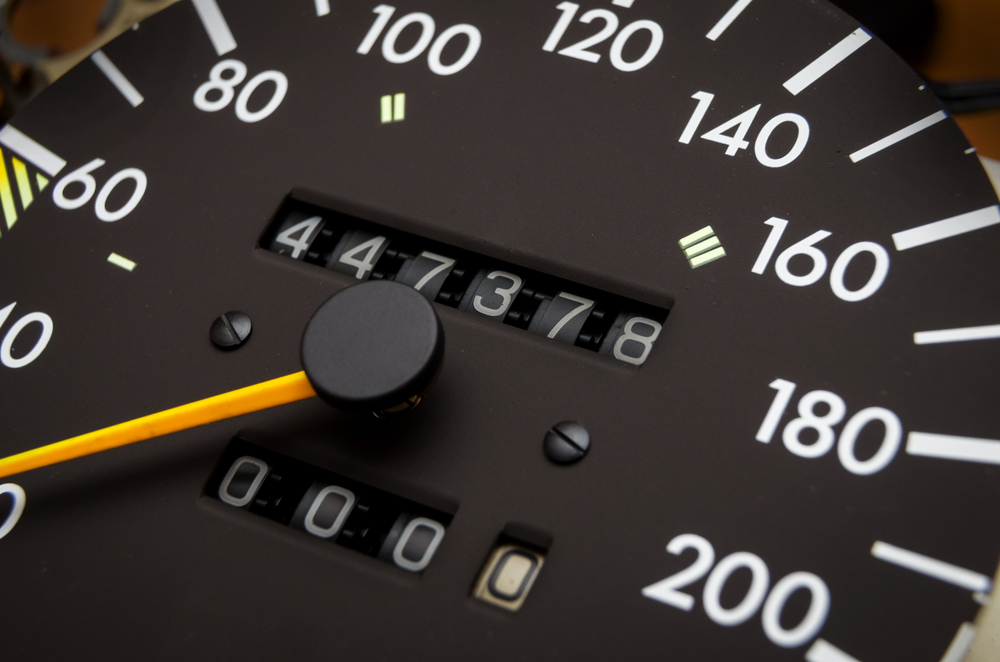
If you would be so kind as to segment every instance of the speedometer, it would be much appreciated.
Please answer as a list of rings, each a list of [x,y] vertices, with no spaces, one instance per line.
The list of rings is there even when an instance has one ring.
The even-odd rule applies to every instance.
[[[144,422],[147,441],[102,453],[49,454],[0,486],[3,648],[10,659],[632,659],[958,662],[969,647],[1000,556],[1000,430],[995,412],[1000,351],[1000,205],[974,151],[922,80],[866,29],[824,1],[762,0],[465,3],[439,0],[380,6],[332,0],[195,0],[177,3],[106,45],[44,92],[0,131],[0,384],[1,455],[13,456],[87,433],[219,396],[215,404],[294,384],[283,406],[246,405],[172,433]]]

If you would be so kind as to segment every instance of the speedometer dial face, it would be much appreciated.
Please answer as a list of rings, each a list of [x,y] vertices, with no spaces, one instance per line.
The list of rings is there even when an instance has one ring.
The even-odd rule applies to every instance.
[[[0,320],[3,456],[301,370],[299,347],[305,325],[323,300],[361,280],[397,279],[433,299],[447,339],[442,372],[414,412],[385,419],[340,413],[314,398],[12,477],[5,494],[3,644],[11,659],[391,659],[395,658],[937,661],[966,647],[1000,555],[1000,429],[997,424],[1000,219],[996,195],[966,140],[916,75],[858,24],[825,3],[796,0],[468,4],[439,0],[391,6],[332,0],[181,2],[118,38],[60,80],[2,130]],[[207,339],[214,319],[238,309],[254,329],[241,347],[224,352]],[[547,432],[564,420],[556,441],[585,459],[559,466],[542,452]]]

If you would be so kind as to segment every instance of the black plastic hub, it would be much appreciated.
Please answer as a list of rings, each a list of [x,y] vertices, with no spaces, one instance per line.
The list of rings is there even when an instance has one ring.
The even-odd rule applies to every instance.
[[[429,386],[440,366],[444,352],[444,332],[433,306],[413,288],[389,281],[373,281],[347,288],[331,298],[318,309],[306,327],[302,342],[302,363],[309,380],[321,398],[342,410],[364,412],[391,410],[419,395]]]

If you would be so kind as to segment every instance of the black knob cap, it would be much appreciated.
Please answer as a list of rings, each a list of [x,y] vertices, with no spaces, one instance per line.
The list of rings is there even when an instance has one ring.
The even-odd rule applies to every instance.
[[[389,281],[371,281],[347,288],[326,301],[315,313],[304,331],[301,350],[303,367],[311,384],[322,399],[343,410],[373,412],[379,415],[408,409],[415,405],[438,371],[444,352],[444,332],[433,306],[418,292],[409,286]]]

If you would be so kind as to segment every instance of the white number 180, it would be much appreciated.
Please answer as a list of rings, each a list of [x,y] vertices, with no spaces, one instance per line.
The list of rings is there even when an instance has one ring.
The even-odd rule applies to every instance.
[[[843,466],[853,474],[865,476],[879,472],[893,460],[901,444],[903,429],[899,418],[892,411],[879,407],[869,407],[854,414],[843,427],[838,443],[838,456]],[[836,433],[832,428],[844,419],[846,412],[846,404],[840,396],[826,390],[816,390],[808,393],[801,398],[797,407],[799,416],[786,424],[782,434],[782,440],[787,449],[797,456],[811,459],[821,457],[831,450],[836,441]],[[777,393],[755,437],[758,442],[770,443],[798,385],[783,379],[778,379],[769,384]],[[859,460],[856,455],[856,444],[863,428],[875,421],[881,422],[886,430],[878,450],[873,456],[865,460]],[[801,433],[809,429],[816,430],[816,440],[808,444],[802,442]],[[820,416],[816,413],[817,405],[825,405],[826,413]]]

